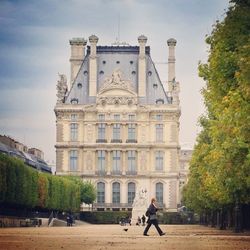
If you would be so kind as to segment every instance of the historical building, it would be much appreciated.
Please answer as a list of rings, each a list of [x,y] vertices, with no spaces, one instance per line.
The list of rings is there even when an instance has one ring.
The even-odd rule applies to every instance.
[[[111,46],[97,46],[98,38],[93,34],[89,39],[89,47],[85,39],[77,38],[70,40],[71,50],[71,77],[68,84],[65,75],[59,75],[57,86],[57,103],[55,107],[57,136],[56,141],[56,167],[57,175],[79,175],[84,180],[91,180],[97,187],[97,201],[93,204],[94,209],[103,210],[131,209],[135,195],[138,190],[147,193],[148,201],[152,197],[156,197],[161,207],[170,210],[176,210],[179,199],[179,179],[180,175],[179,160],[179,119],[180,115],[179,96],[179,83],[175,81],[175,52],[176,40],[171,38],[167,42],[169,50],[168,65],[168,86],[163,86],[150,54],[150,47],[146,46],[147,38],[143,35],[138,37],[139,46],[122,46],[118,44]],[[167,92],[164,87],[168,88]]]
[[[27,165],[39,171],[48,173],[52,173],[51,168],[44,160],[44,153],[40,149],[34,148],[28,148],[27,146],[20,142],[8,136],[4,135],[0,135],[0,153],[9,155],[9,156],[13,157],[18,158],[24,162]]]

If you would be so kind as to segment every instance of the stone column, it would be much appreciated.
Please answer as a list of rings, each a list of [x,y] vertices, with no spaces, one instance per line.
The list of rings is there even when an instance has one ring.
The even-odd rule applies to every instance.
[[[90,47],[91,45],[90,51],[89,68],[89,96],[96,96],[97,78],[97,61],[96,50],[96,46],[98,41],[98,37],[94,35],[92,35],[89,37]]]
[[[145,46],[147,41],[147,37],[143,35],[142,35],[138,37],[139,47],[140,45],[139,53],[138,70],[138,93],[139,97],[143,97],[146,96],[146,61],[145,50]]]
[[[71,46],[71,59],[70,57],[71,70],[70,87],[71,87],[73,82],[75,79],[80,68],[82,63],[85,56],[85,47],[87,43],[87,41],[83,38],[72,38],[69,42]]]

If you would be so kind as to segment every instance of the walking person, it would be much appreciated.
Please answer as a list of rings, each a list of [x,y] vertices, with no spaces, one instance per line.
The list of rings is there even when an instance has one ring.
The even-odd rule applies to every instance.
[[[143,235],[146,236],[150,236],[146,233],[148,233],[148,231],[152,224],[154,225],[160,236],[162,236],[166,234],[166,233],[162,231],[158,224],[158,222],[157,218],[156,213],[158,209],[155,203],[156,203],[156,199],[154,198],[152,198],[151,201],[151,203],[148,209],[149,213],[149,217],[147,221],[147,225],[144,231]]]

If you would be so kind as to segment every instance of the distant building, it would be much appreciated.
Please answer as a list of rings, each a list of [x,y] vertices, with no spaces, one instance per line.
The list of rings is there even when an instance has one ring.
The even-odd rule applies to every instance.
[[[180,170],[180,178],[179,182],[180,190],[180,201],[181,199],[181,191],[184,185],[187,183],[188,179],[189,169],[190,161],[192,156],[193,150],[191,149],[184,149],[180,150],[179,162]]]
[[[40,150],[36,148],[29,148],[28,151],[28,153],[33,155],[40,159],[44,160],[44,153]]]
[[[66,76],[61,74],[57,86],[57,103],[55,107],[57,138],[56,136],[56,170],[58,175],[76,175],[81,176],[83,180],[91,180],[97,187],[97,199],[93,206],[96,210],[123,210],[132,209],[132,203],[136,194],[140,189],[147,193],[149,203],[151,197],[156,197],[160,206],[164,209],[176,211],[177,205],[180,201],[179,192],[179,153],[180,149],[179,140],[179,119],[181,112],[179,104],[179,84],[175,79],[175,53],[176,39],[170,39],[166,42],[169,48],[168,69],[168,91],[165,90],[150,54],[150,47],[146,46],[147,38],[143,35],[138,37],[139,46],[97,46],[98,38],[93,35],[89,37],[90,46],[86,47],[87,41],[81,38],[70,39],[71,51],[71,76],[68,87]]]
[[[20,159],[24,161],[26,164],[35,169],[42,172],[52,173],[51,169],[48,165],[44,160],[43,157],[44,157],[44,153],[40,150],[35,148],[30,148],[30,149],[25,145],[8,136],[4,135],[0,135],[0,153],[3,153]]]

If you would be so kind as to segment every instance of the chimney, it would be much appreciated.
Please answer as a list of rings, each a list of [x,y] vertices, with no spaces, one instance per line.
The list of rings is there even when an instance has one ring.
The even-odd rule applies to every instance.
[[[71,87],[73,82],[75,79],[78,72],[80,68],[82,63],[85,56],[85,47],[87,43],[87,41],[83,38],[72,38],[69,42],[71,46],[71,56],[70,60],[71,66],[71,70],[70,87]]]
[[[89,67],[89,96],[96,96],[97,82],[97,61],[96,50],[96,46],[98,41],[98,37],[94,35],[91,35],[89,38],[90,46],[90,50]]]
[[[167,43],[169,47],[168,67],[168,89],[172,97],[172,104],[177,105],[179,105],[179,97],[180,87],[179,82],[176,82],[175,69],[175,48],[177,41],[173,38],[171,38],[167,40]]]
[[[168,83],[169,91],[173,90],[172,89],[172,82],[175,81],[175,48],[177,41],[173,38],[171,38],[167,40],[167,43],[169,47],[169,51],[168,64]]]
[[[140,45],[139,52],[138,70],[138,96],[141,97],[145,97],[146,95],[146,63],[145,50],[145,46],[147,41],[147,37],[143,35],[142,35],[138,37],[139,47]]]

